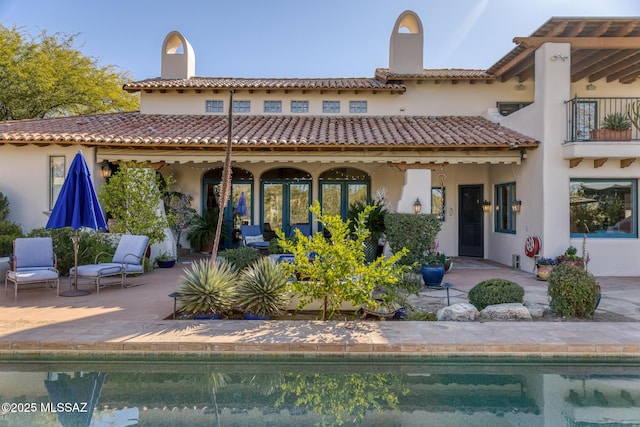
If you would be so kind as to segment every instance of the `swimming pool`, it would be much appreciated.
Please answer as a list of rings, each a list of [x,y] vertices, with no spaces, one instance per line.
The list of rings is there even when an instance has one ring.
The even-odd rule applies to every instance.
[[[375,357],[213,356],[127,356],[50,358],[38,357],[0,360],[0,399],[3,403],[0,426],[44,425],[263,426],[339,425],[388,426],[547,426],[632,425],[640,423],[640,361],[633,359],[538,358],[533,359]]]

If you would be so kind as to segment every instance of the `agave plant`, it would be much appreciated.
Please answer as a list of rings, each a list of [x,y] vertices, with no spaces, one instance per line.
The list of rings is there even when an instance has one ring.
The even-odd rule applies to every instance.
[[[268,257],[264,257],[254,263],[240,274],[240,282],[237,289],[237,301],[246,313],[261,316],[273,316],[285,310],[289,300],[287,285],[288,276],[281,267]]]
[[[236,291],[236,284],[238,276],[232,265],[222,258],[212,264],[209,260],[201,260],[193,262],[190,270],[185,269],[185,273],[180,279],[180,283],[176,291],[179,295],[177,299],[180,305],[180,311],[196,315],[221,314],[230,310],[234,304]]]

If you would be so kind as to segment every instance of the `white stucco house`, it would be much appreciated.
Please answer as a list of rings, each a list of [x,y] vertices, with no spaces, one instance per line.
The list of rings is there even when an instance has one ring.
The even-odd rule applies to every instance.
[[[195,50],[180,32],[170,32],[162,44],[160,77],[129,83],[123,89],[141,94],[140,112],[6,122],[0,123],[0,191],[11,200],[11,218],[27,230],[45,225],[61,176],[79,147],[93,168],[97,187],[104,181],[100,174],[122,160],[147,161],[164,175],[172,175],[182,191],[193,196],[200,211],[217,204],[214,188],[220,182],[227,132],[229,107],[233,109],[233,203],[225,214],[231,224],[241,222],[288,229],[295,223],[313,223],[306,207],[317,199],[326,211],[345,214],[351,201],[384,192],[391,211],[412,212],[418,198],[423,211],[442,215],[439,245],[448,255],[482,257],[533,272],[535,259],[525,248],[526,239],[537,236],[540,246],[537,256],[558,256],[570,245],[580,248],[586,234],[591,270],[596,275],[640,275],[640,242],[638,238],[638,178],[640,174],[640,131],[634,127],[622,135],[596,134],[609,114],[626,114],[640,99],[640,18],[552,18],[527,37],[515,37],[516,47],[487,70],[449,69],[423,69],[424,34],[420,18],[410,10],[399,15],[391,32],[388,67],[376,69],[372,78],[216,78],[195,76]],[[248,206],[247,215],[234,216],[234,208],[243,192]]]

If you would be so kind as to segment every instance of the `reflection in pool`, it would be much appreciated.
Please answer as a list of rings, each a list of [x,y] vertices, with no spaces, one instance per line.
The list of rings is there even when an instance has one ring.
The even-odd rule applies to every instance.
[[[177,356],[172,358],[110,359],[0,361],[0,401],[4,403],[0,416],[1,426],[45,425],[232,426],[364,425],[369,426],[545,426],[636,425],[640,423],[640,361],[589,360],[541,359],[526,363],[521,359],[419,359],[401,358],[229,357],[211,358]]]

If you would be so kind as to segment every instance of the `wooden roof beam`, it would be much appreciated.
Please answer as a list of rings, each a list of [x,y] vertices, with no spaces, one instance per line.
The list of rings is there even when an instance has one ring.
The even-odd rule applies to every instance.
[[[630,22],[613,34],[613,36],[621,36],[619,37],[625,36],[630,33],[634,31],[638,25],[638,21],[630,21]]]
[[[592,82],[606,76],[614,76],[613,80],[625,75],[624,70],[626,70],[630,67],[632,67],[640,62],[640,53],[635,55],[626,59],[627,60],[620,61],[612,65],[607,69],[603,69],[602,71],[595,73],[589,76],[589,81]]]
[[[600,24],[590,35],[590,36],[597,37],[601,36],[606,33],[609,29],[612,23],[612,21],[605,21]]]
[[[586,21],[582,21],[576,24],[568,34],[569,37],[575,37],[577,36],[583,31],[586,24]]]
[[[627,80],[631,77],[637,77],[640,73],[640,60],[634,64],[608,75],[606,81],[610,82],[614,81],[618,79],[623,83],[623,80]],[[630,81],[626,81],[626,83],[630,83]]]
[[[607,74],[611,71],[612,64],[619,62],[628,55],[627,50],[618,52],[612,51],[606,51],[609,52],[593,59],[585,65],[576,67],[572,67],[572,82],[575,82],[589,76],[593,76],[600,72]],[[597,80],[603,76],[590,80],[591,81]]]
[[[569,43],[573,49],[640,49],[640,37],[517,37],[512,40],[518,44],[522,45],[523,47],[537,49],[543,44],[548,42],[555,43]]]
[[[526,49],[515,57],[495,71],[495,76],[500,76],[515,66],[530,55],[533,55],[536,49],[532,47],[527,47]]]
[[[522,61],[521,63],[506,71],[501,77],[501,82],[505,82],[518,75],[525,71],[529,67],[533,66],[535,61],[534,55],[531,56]]]

